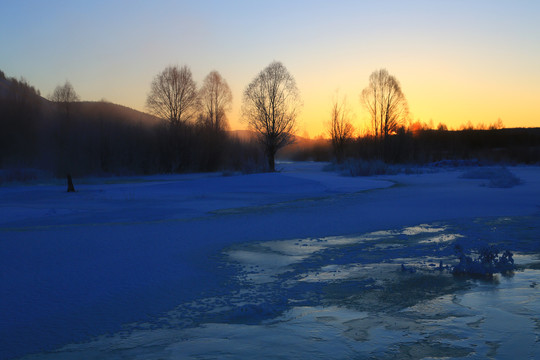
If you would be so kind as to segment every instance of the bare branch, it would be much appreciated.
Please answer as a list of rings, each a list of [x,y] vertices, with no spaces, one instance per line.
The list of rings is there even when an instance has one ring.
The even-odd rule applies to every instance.
[[[228,126],[226,113],[231,109],[232,99],[232,93],[225,79],[216,71],[212,71],[207,75],[199,92],[199,96],[201,104],[201,108],[202,112],[200,120],[203,124],[205,126],[215,130],[215,131],[226,130]]]
[[[345,155],[345,148],[352,138],[354,132],[354,128],[350,119],[350,111],[347,105],[346,98],[340,98],[337,93],[332,105],[330,120],[328,124],[328,131],[331,138],[335,158],[338,163],[343,162]]]
[[[177,66],[169,66],[154,78],[151,84],[151,90],[147,97],[146,105],[149,111],[156,116],[168,121],[173,125],[178,125],[189,121],[194,117],[199,105],[198,98],[198,94],[195,81],[193,80],[191,70],[186,65],[180,68]]]
[[[399,82],[394,76],[390,75],[386,69],[382,69],[372,73],[369,78],[369,84],[362,92],[360,98],[362,103],[369,114],[371,119],[372,129],[374,136],[378,138],[384,138],[396,132],[398,128],[404,124],[408,116],[408,107],[406,99],[401,89]]]

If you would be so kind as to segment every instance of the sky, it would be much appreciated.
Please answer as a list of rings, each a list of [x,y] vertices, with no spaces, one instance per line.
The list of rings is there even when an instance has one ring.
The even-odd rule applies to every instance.
[[[24,78],[44,95],[50,94],[57,85],[70,81],[82,100],[97,101],[102,99],[143,111],[152,79],[168,65],[189,65],[199,86],[210,71],[217,70],[227,81],[233,93],[233,105],[229,116],[231,129],[244,129],[247,125],[241,119],[242,92],[257,74],[273,61],[281,61],[295,79],[303,100],[303,109],[298,119],[299,134],[313,137],[324,133],[332,102],[337,93],[347,98],[356,128],[361,132],[369,122],[358,97],[373,71],[385,68],[399,80],[410,107],[412,120],[458,128],[468,122],[489,125],[501,119],[506,127],[540,127],[540,1],[512,0],[384,1],[307,0],[245,1],[234,0],[162,1],[113,0],[73,1],[3,0],[0,27],[0,69],[9,77]]]

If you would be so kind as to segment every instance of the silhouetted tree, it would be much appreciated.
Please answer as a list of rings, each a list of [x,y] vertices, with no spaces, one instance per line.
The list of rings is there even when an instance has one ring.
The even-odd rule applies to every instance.
[[[168,121],[173,125],[178,125],[189,121],[196,113],[198,106],[198,95],[196,83],[193,79],[191,70],[186,66],[179,67],[177,66],[169,66],[160,73],[156,75],[151,84],[151,90],[147,97],[146,104],[149,111],[154,115]]]
[[[204,126],[212,129],[215,131],[220,131],[225,130],[228,128],[226,112],[230,110],[232,102],[232,93],[225,79],[216,71],[212,71],[207,75],[199,92],[199,97],[201,105],[201,120]]]
[[[198,130],[197,134],[198,140],[197,151],[198,169],[206,171],[211,171],[218,170],[222,163],[225,155],[224,148],[228,140],[226,130],[228,128],[227,117],[227,111],[230,110],[232,102],[232,93],[225,79],[216,71],[212,71],[207,75],[199,92],[200,112],[197,120]]]
[[[72,104],[80,100],[79,96],[75,91],[72,85],[69,81],[65,81],[64,85],[60,85],[56,86],[56,87],[51,95],[49,95],[49,100],[53,102],[69,117],[72,108]]]
[[[439,123],[437,127],[437,130],[440,131],[448,131],[448,129],[447,125],[443,123]]]
[[[497,121],[490,125],[489,128],[491,130],[499,130],[504,128],[504,124],[500,117],[499,119],[498,117]]]
[[[192,129],[189,124],[191,120],[195,117],[199,108],[199,103],[197,87],[193,79],[191,70],[186,66],[169,66],[160,73],[156,75],[151,84],[151,90],[147,97],[146,105],[150,112],[160,118],[167,121],[168,126],[166,127],[162,146],[162,160],[163,166],[173,172],[184,171],[188,166],[191,160],[190,158]]]
[[[296,125],[296,119],[301,106],[300,96],[294,79],[281,62],[273,62],[263,70],[262,70],[246,88],[244,92],[242,110],[243,118],[248,122],[249,128],[257,133],[259,142],[263,145],[270,172],[275,170],[275,154],[282,147],[292,143]]]
[[[354,128],[350,120],[350,112],[347,106],[346,99],[344,98],[340,98],[337,93],[332,105],[330,122],[328,124],[328,132],[331,139],[334,156],[337,162],[340,163],[344,161],[346,146],[351,140],[354,132]]]
[[[373,72],[369,78],[369,84],[362,92],[360,97],[363,104],[370,116],[371,120],[373,135],[377,138],[385,139],[391,134],[396,132],[399,127],[404,124],[408,116],[408,107],[406,99],[396,78],[388,73],[387,69],[382,69]]]
[[[62,85],[58,85],[48,99],[53,102],[57,107],[58,111],[58,121],[57,144],[58,148],[57,163],[57,173],[71,173],[77,167],[77,163],[80,159],[76,157],[74,150],[77,146],[78,135],[74,126],[76,121],[74,114],[74,104],[80,100],[71,83],[67,81]]]

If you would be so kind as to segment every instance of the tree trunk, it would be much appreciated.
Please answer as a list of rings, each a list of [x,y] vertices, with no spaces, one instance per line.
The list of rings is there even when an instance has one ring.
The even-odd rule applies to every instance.
[[[70,174],[67,174],[67,192],[75,192],[74,186],[72,180],[72,178]]]
[[[269,171],[271,172],[275,172],[275,153],[273,152],[269,152],[268,155],[268,159]]]

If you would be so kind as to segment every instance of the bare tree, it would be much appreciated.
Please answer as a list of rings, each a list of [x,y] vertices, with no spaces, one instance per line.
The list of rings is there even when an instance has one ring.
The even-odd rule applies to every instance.
[[[372,73],[369,78],[369,84],[362,92],[360,97],[363,104],[370,116],[371,120],[371,126],[375,137],[385,139],[391,134],[396,132],[399,127],[404,124],[408,116],[408,107],[406,99],[396,78],[388,73],[387,69],[380,69]]]
[[[80,100],[79,95],[75,91],[72,85],[69,81],[65,81],[64,85],[60,85],[56,86],[56,87],[51,95],[49,95],[49,100],[55,103],[58,107],[64,111],[66,116],[69,117],[71,112],[72,104]]]
[[[177,66],[169,66],[160,73],[156,75],[151,84],[151,90],[147,97],[146,104],[149,111],[156,116],[165,120],[168,120],[171,125],[179,125],[190,120],[196,113],[198,106],[198,94],[196,84],[192,77],[191,70],[186,66],[179,67]]]
[[[262,70],[244,90],[242,110],[242,115],[251,130],[257,133],[259,142],[263,145],[270,172],[275,170],[275,154],[281,148],[293,142],[297,116],[302,105],[295,81],[281,62],[273,62]]]
[[[491,130],[499,130],[504,128],[504,124],[500,117],[499,119],[498,117],[497,121],[490,125],[489,128]]]
[[[331,117],[328,126],[328,131],[331,138],[335,160],[339,163],[343,162],[345,155],[345,150],[347,145],[351,140],[354,132],[354,128],[350,119],[350,111],[347,105],[346,98],[340,98],[337,93],[333,102],[331,112]]]
[[[217,132],[225,130],[228,128],[226,112],[230,110],[232,102],[232,93],[225,79],[216,71],[212,71],[207,75],[199,92],[202,113],[200,119],[204,126]]]
[[[75,168],[78,161],[75,158],[73,150],[77,147],[76,140],[77,136],[75,135],[76,131],[77,116],[74,116],[74,104],[80,100],[71,83],[66,80],[65,84],[56,86],[53,92],[48,99],[57,105],[58,111],[58,130],[57,137],[58,155],[57,163],[58,167],[57,172],[59,173],[64,172],[68,174]]]

